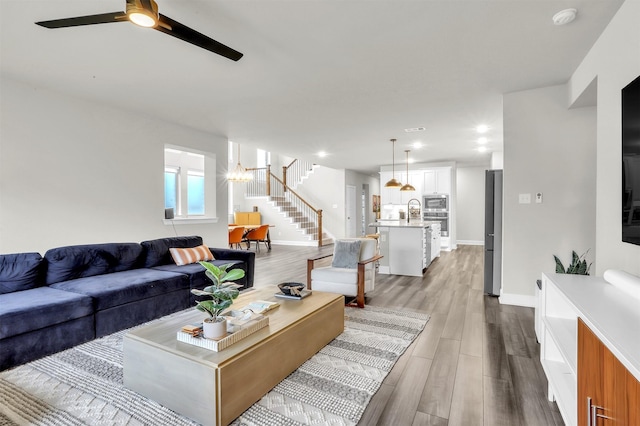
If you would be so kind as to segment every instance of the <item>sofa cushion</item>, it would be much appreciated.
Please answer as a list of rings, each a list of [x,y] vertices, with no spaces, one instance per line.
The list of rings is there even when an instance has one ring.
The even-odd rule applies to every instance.
[[[32,289],[0,295],[0,339],[44,328],[93,314],[93,304],[91,298],[83,295],[64,291],[48,287],[40,287]]]
[[[105,309],[163,294],[170,293],[182,289],[187,293],[189,289],[189,279],[187,275],[176,273],[143,268],[81,278],[52,284],[51,287],[61,290],[90,296],[94,301],[94,308],[96,312]]]
[[[0,294],[31,289],[43,285],[43,270],[44,268],[43,259],[39,253],[31,252],[33,253],[24,253],[0,255]]]
[[[171,256],[175,264],[179,266],[190,264],[197,263],[201,261],[210,261],[215,259],[209,249],[205,245],[201,245],[196,247],[190,248],[173,248],[173,247],[169,249]]]
[[[179,266],[175,264],[162,265],[152,268],[158,270],[184,274],[188,275],[190,282],[190,288],[202,289],[207,286],[212,284],[211,280],[206,277],[205,268],[198,263]],[[234,265],[227,270],[239,268],[246,271],[246,265],[241,260],[214,260],[209,262],[217,266],[221,266],[225,264],[231,264]]]
[[[173,263],[169,250],[171,248],[189,248],[199,246],[203,244],[202,238],[198,236],[186,236],[184,237],[173,237],[144,241],[140,244],[144,249],[144,257],[145,255],[143,266],[147,268]]]
[[[47,285],[75,279],[129,270],[140,266],[143,250],[141,245],[136,243],[107,243],[103,244],[80,245],[56,248],[48,250],[45,254],[47,265],[46,281]]]

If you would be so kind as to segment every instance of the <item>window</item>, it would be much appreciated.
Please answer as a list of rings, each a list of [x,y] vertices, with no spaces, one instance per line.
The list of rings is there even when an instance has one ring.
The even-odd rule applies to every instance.
[[[178,219],[215,217],[215,155],[211,153],[192,152],[171,147],[165,149],[164,188],[164,200],[165,208],[174,208],[174,216]]]
[[[165,196],[165,209],[169,208],[173,208],[175,213],[177,211],[177,205],[179,182],[178,184],[179,173],[179,169],[175,168],[165,168],[164,180]]]
[[[270,165],[270,152],[264,150],[258,149],[257,150],[257,168],[265,168],[269,163]]]
[[[194,172],[188,172],[187,198],[188,200],[188,215],[204,215],[205,211],[204,186],[204,173]]]

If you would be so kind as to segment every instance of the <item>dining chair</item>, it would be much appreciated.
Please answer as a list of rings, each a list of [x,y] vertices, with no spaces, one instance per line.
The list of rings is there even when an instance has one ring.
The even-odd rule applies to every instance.
[[[269,225],[265,224],[248,232],[242,242],[247,242],[248,246],[247,249],[251,248],[251,242],[254,241],[256,242],[257,251],[260,252],[260,242],[263,242],[267,248],[269,247],[268,242],[268,237]]]
[[[229,230],[229,248],[233,248],[234,244],[236,249],[241,249],[240,245],[243,241],[244,230],[245,230],[243,226],[239,226]]]

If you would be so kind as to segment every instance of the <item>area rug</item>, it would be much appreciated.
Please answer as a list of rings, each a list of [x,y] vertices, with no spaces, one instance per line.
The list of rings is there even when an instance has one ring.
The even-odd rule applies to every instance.
[[[429,315],[368,306],[363,309],[345,308],[345,331],[305,363],[234,421],[233,425],[356,425],[367,405],[399,357],[423,329],[429,319]],[[122,340],[128,329],[0,373],[0,425],[195,425],[196,423],[124,387],[122,379]]]

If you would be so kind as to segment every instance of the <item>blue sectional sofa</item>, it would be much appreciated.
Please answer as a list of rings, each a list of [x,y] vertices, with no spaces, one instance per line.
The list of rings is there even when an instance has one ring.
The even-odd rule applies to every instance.
[[[0,255],[0,371],[76,345],[195,305],[191,289],[205,287],[208,283],[203,267],[197,263],[179,266],[174,264],[168,248],[192,248],[203,244],[202,238],[193,236],[158,239],[136,243],[107,243],[61,247],[48,250],[43,257],[38,253],[25,253]],[[229,263],[245,271],[245,277],[237,282],[245,288],[253,287],[255,253],[249,251],[209,248],[216,259],[212,263],[219,265]]]

